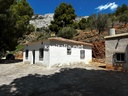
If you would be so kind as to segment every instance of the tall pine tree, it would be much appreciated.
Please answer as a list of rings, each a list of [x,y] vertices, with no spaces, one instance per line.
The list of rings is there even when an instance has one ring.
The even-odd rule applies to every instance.
[[[64,27],[69,27],[73,25],[71,24],[73,24],[76,17],[75,11],[71,4],[62,3],[59,5],[60,6],[56,8],[54,15],[54,19],[55,20],[51,21],[51,25],[49,26],[50,30],[56,32],[54,33],[58,33],[58,31]]]
[[[26,0],[0,0],[0,23],[1,21],[0,26],[0,43],[1,47],[0,48],[0,52],[5,52],[7,50],[14,50],[17,44],[17,40],[21,37],[23,36],[23,35],[26,31],[30,19],[33,14],[33,10],[27,2]]]

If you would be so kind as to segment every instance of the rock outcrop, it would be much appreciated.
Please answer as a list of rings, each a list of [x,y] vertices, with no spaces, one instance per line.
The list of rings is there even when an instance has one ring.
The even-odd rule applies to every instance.
[[[32,16],[32,17],[29,23],[32,24],[37,28],[48,27],[51,23],[51,22],[53,19],[54,13],[50,13],[48,14],[40,15],[36,15],[36,14]],[[88,18],[88,16],[78,16],[80,17],[76,17],[75,21],[78,22],[83,18]]]
[[[37,28],[47,27],[52,23],[50,23],[53,19],[53,15],[55,14],[52,13],[48,13],[50,14],[40,15],[33,15],[32,18],[29,23],[32,24]]]

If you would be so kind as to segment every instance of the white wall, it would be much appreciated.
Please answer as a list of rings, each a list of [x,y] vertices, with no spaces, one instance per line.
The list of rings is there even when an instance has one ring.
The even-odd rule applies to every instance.
[[[67,43],[67,45],[71,45],[72,46],[71,51],[71,55],[67,55],[67,47],[65,46],[63,47],[53,46],[57,44],[59,45],[63,45],[66,43],[57,41],[56,42],[54,41],[55,42],[50,42],[51,46],[49,47],[50,53],[50,60],[49,65],[51,66],[55,64],[65,64],[72,63],[83,62],[87,64],[92,60],[92,50],[90,46],[84,46],[83,49],[79,48],[73,48],[73,44]],[[80,58],[80,50],[85,50],[85,58],[83,59]]]
[[[27,47],[25,44],[23,55],[23,61],[24,63],[28,63],[33,64],[33,55],[32,51],[35,50],[35,63],[42,64],[46,66],[49,64],[49,50],[46,50],[44,49],[44,55],[43,59],[40,59],[39,56],[39,50],[40,48],[44,48],[45,47],[44,45],[49,45],[49,41],[45,41],[45,43],[44,41],[42,45],[41,42],[32,44],[29,44]],[[25,53],[26,55],[25,50],[29,50],[29,52],[28,59],[26,59],[25,55]]]
[[[38,43],[29,44],[28,46],[25,46],[24,51],[23,57],[23,61],[24,63],[28,63],[33,64],[33,55],[32,51],[35,50],[35,63],[42,64],[46,66],[49,66],[50,67],[55,64],[65,64],[74,63],[83,62],[87,64],[92,60],[92,51],[91,46],[84,46],[81,48],[73,48],[74,46],[74,44],[65,42],[55,41],[45,41],[44,43],[43,41],[43,46],[40,42]],[[39,50],[40,48],[44,48],[44,56],[43,60],[40,60],[39,57]],[[66,45],[70,45],[72,47],[71,50],[71,55],[67,55],[67,46],[63,46],[64,44]],[[85,58],[83,59],[80,58],[80,50],[85,50]],[[25,58],[25,50],[29,50],[29,52],[28,59]],[[46,45],[47,46],[49,47],[47,51]],[[79,46],[81,45],[77,45],[75,46]],[[60,46],[62,47],[59,47]]]

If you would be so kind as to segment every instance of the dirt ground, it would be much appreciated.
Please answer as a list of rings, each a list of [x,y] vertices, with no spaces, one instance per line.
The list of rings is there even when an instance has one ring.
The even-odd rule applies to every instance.
[[[59,67],[50,68],[46,68],[40,65],[37,65],[23,64],[21,60],[14,62],[4,62],[0,64],[0,96],[128,96],[128,74],[127,72],[123,72],[107,70],[103,68],[99,67],[95,64],[81,64],[67,65]]]

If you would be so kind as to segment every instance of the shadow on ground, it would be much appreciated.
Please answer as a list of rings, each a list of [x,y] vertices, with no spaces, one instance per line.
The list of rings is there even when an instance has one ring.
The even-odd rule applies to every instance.
[[[22,59],[18,59],[12,60],[0,59],[0,64],[11,64],[12,62],[12,64],[24,61]]]
[[[51,74],[53,75],[41,75],[37,74],[33,75],[31,74],[27,76],[20,78],[15,79],[13,82],[8,85],[4,85],[0,86],[0,96],[128,96],[128,73],[117,72],[113,71],[94,70],[89,70],[77,68],[73,69],[63,68],[65,69],[61,69],[59,73]]]

